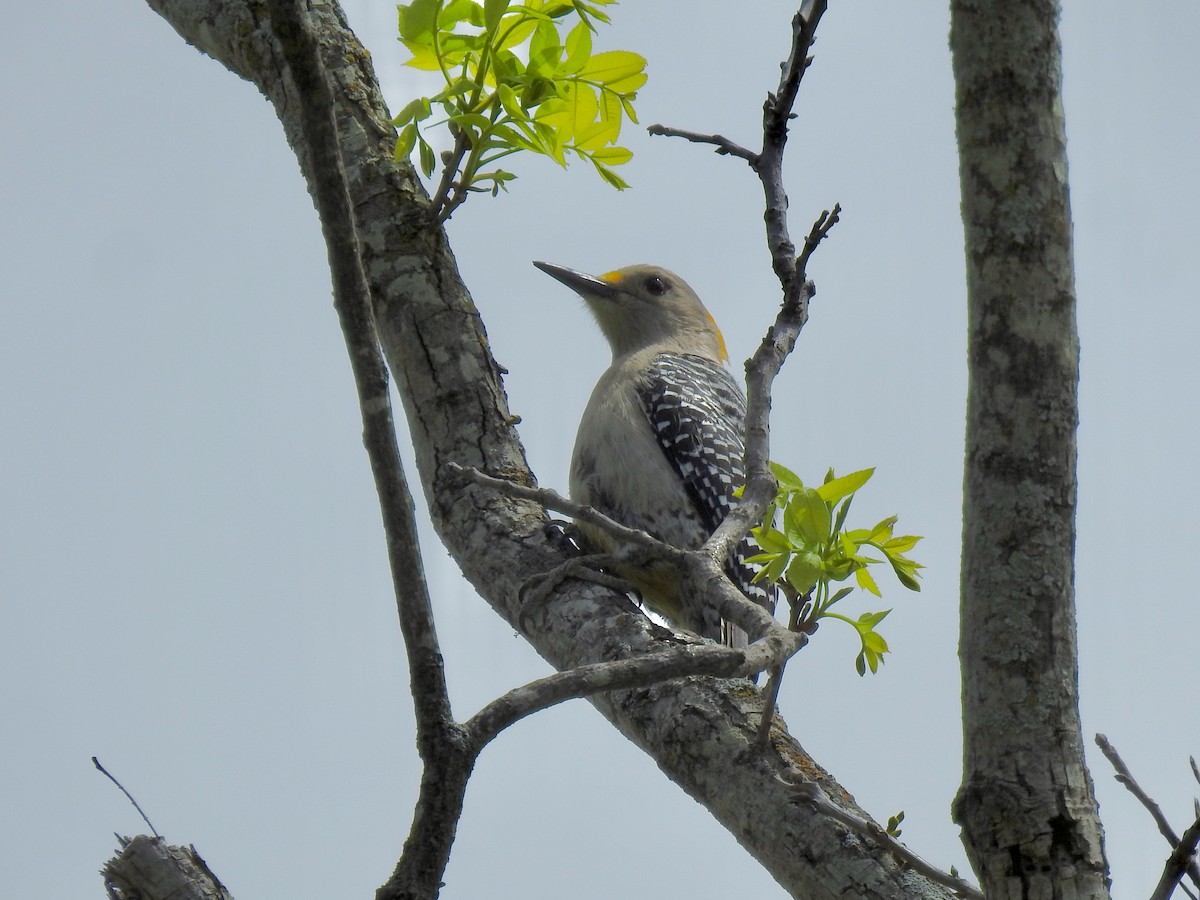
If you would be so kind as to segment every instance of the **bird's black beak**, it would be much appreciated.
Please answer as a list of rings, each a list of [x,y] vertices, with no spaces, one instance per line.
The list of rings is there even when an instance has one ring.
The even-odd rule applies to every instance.
[[[533,264],[538,268],[585,297],[611,297],[617,292],[617,288],[612,284],[602,279],[566,267],[535,260]]]

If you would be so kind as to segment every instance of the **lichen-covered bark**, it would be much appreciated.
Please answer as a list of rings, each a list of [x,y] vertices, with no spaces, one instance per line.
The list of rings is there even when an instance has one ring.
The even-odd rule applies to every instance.
[[[955,809],[970,857],[988,897],[1106,897],[1108,889],[1101,827],[1083,749],[1078,708],[1074,576],[1078,354],[1056,0],[953,0],[951,45],[957,89],[957,122],[966,249],[969,317],[969,367],[960,650],[964,689],[965,778]]]
[[[342,149],[379,335],[405,407],[421,480],[437,532],[479,594],[558,668],[641,654],[675,638],[651,624],[623,599],[594,586],[571,582],[528,620],[518,618],[519,586],[563,560],[541,531],[547,518],[541,508],[459,482],[446,473],[445,463],[455,462],[523,483],[533,482],[509,414],[498,368],[489,353],[485,331],[440,230],[430,223],[425,194],[409,168],[392,163],[393,132],[367,54],[350,32],[337,4],[313,1],[309,8],[333,85]],[[792,895],[810,898],[942,898],[949,893],[904,869],[903,865],[795,800],[784,779],[816,781],[834,801],[863,815],[852,798],[779,729],[769,751],[752,746],[762,698],[746,681],[695,678],[598,696],[593,702],[620,730],[652,756],[665,773],[711,811]],[[148,0],[184,38],[260,88],[275,107],[304,171],[311,176],[308,154],[296,120],[297,100],[260,0]]]

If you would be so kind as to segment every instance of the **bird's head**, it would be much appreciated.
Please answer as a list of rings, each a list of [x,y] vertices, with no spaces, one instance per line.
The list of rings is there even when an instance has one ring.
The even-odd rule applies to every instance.
[[[637,265],[622,268],[597,277],[549,263],[535,261],[534,265],[574,290],[584,299],[610,344],[615,358],[652,347],[699,355],[724,363],[728,358],[723,338],[713,318],[690,286],[674,273],[657,266]]]

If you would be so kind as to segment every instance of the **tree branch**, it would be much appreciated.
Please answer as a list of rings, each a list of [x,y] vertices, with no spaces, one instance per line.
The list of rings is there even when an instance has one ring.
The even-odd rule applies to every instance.
[[[381,508],[389,562],[409,668],[416,723],[418,749],[425,768],[409,837],[394,874],[379,896],[436,897],[449,857],[474,757],[464,753],[462,729],[453,719],[440,649],[420,553],[411,493],[403,470],[389,395],[389,377],[376,335],[368,287],[359,256],[356,222],[349,198],[337,130],[332,113],[335,105],[315,38],[311,35],[299,0],[268,0],[269,20],[300,101],[299,130],[311,159],[310,187],[322,225],[330,262],[335,306],[347,346],[363,423],[363,436]]]
[[[1175,833],[1172,826],[1159,805],[1143,790],[1118,752],[1105,735],[1097,733],[1095,737],[1095,742],[1115,771],[1114,779],[1127,788],[1149,813],[1163,836],[1174,852],[1187,841]],[[1200,888],[1200,864],[1185,854],[1182,872],[1186,872],[1195,884]]]
[[[1165,864],[1163,874],[1151,897],[1151,900],[1168,900],[1185,873],[1192,874],[1196,866],[1196,852],[1200,842],[1200,816],[1184,833]]]
[[[984,900],[984,895],[977,887],[962,879],[947,873],[930,864],[909,849],[892,835],[872,821],[859,817],[833,804],[815,784],[802,784],[793,786],[798,800],[808,804],[823,814],[835,819],[863,837],[884,846],[914,870],[927,878],[953,890],[957,896],[977,900]]]
[[[647,686],[674,678],[698,676],[743,677],[758,670],[748,670],[746,650],[711,644],[687,645],[658,652],[650,656],[590,664],[556,673],[512,690],[491,702],[464,724],[477,752],[504,729],[529,715],[571,699],[587,697],[600,692]]]
[[[709,144],[715,146],[715,152],[720,155],[730,155],[745,160],[753,167],[757,167],[759,159],[757,154],[718,134],[703,134],[696,132],[673,128],[659,124],[654,124],[647,127],[647,132],[653,136],[679,137],[694,143]]]

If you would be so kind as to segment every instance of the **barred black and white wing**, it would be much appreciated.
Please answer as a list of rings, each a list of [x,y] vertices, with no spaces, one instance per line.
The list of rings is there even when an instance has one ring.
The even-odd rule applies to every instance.
[[[709,536],[721,523],[732,506],[734,491],[744,484],[744,436],[745,402],[740,388],[726,367],[706,358],[687,354],[661,353],[654,360],[638,393],[658,442],[672,468],[677,472]],[[749,536],[739,544],[726,566],[730,578],[750,599],[773,611],[775,595],[761,583],[751,582],[758,569],[744,560],[762,551]],[[718,616],[706,616],[700,630],[703,635],[721,641],[724,633]],[[734,643],[725,633],[726,643]]]

